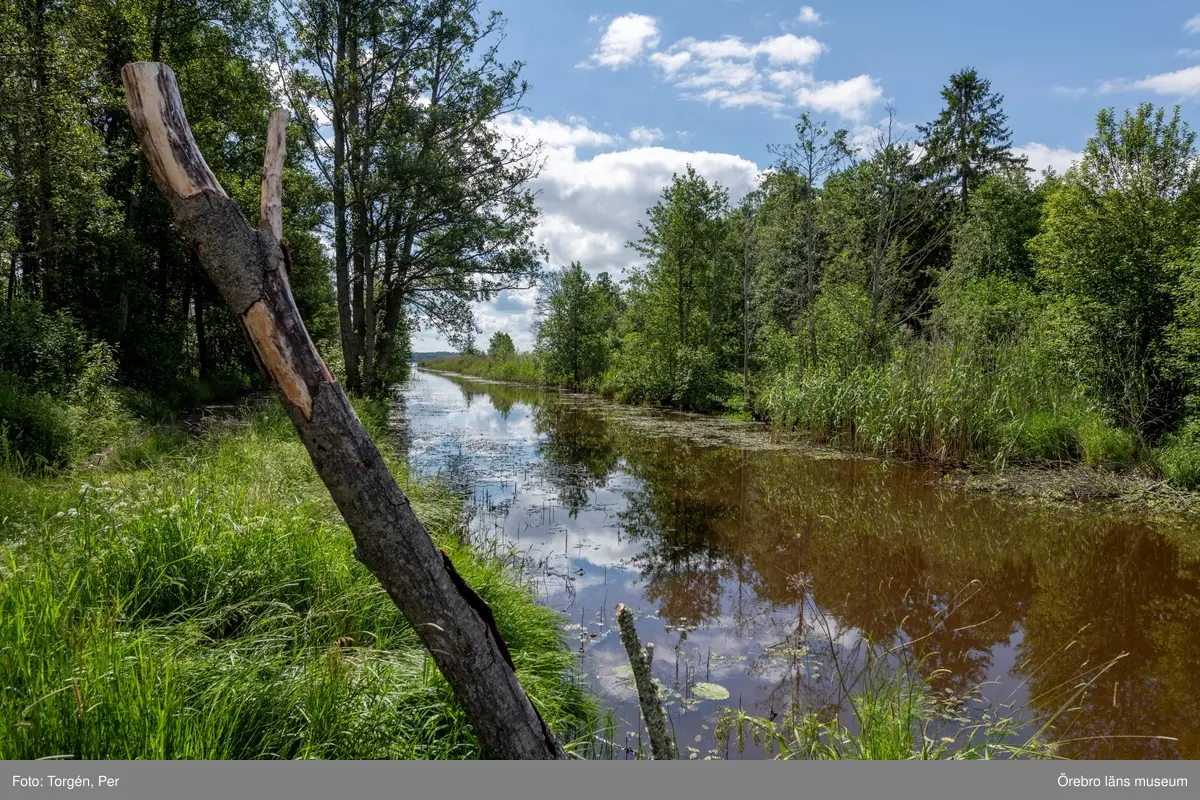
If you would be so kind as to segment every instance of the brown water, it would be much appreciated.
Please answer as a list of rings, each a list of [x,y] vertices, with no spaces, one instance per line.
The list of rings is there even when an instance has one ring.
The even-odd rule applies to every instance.
[[[1094,508],[1036,507],[938,485],[936,472],[828,453],[755,424],[624,407],[591,398],[416,372],[397,398],[402,440],[418,473],[442,477],[466,497],[472,536],[511,543],[544,602],[567,612],[564,636],[581,649],[586,678],[616,713],[616,745],[638,746],[640,716],[611,613],[618,602],[637,610],[640,637],[655,644],[655,673],[667,691],[669,713],[684,757],[737,757],[713,737],[714,719],[729,704],[766,717],[782,717],[793,704],[855,725],[846,694],[861,686],[868,653],[892,652],[880,663],[917,665],[940,697],[957,697],[949,734],[968,720],[1012,716],[1022,737],[1045,724],[1065,755],[1086,758],[1200,758],[1200,533],[1181,521],[1153,521]],[[731,694],[727,700],[700,699],[694,690],[697,683],[717,684]]]

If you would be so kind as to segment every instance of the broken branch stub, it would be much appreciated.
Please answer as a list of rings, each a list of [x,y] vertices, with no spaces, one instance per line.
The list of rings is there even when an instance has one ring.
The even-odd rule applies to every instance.
[[[276,111],[271,118],[263,177],[260,230],[253,229],[216,180],[196,145],[184,115],[173,72],[163,64],[141,62],[125,66],[122,75],[133,125],[153,172],[173,211],[179,229],[195,247],[204,268],[242,324],[259,364],[280,394],[317,471],[355,538],[355,556],[374,574],[425,645],[465,711],[486,756],[497,759],[564,759],[566,754],[521,687],[495,623],[482,600],[462,580],[428,534],[309,337],[292,297],[281,242],[281,182],[286,114]]]
[[[639,705],[650,737],[652,757],[656,760],[672,760],[677,757],[673,741],[667,731],[666,718],[652,674],[653,645],[649,643],[643,649],[636,631],[632,612],[622,604],[618,604],[615,609],[621,641],[625,648],[629,659],[638,695]]]

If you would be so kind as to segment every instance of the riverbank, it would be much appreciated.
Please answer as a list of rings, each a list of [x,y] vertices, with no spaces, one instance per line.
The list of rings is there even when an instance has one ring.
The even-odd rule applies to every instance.
[[[131,433],[90,465],[55,475],[0,474],[0,645],[8,688],[0,698],[0,759],[59,757],[121,759],[374,758],[473,758],[479,749],[450,691],[416,637],[373,577],[352,556],[353,542],[277,401],[192,424],[190,433],[172,425]],[[458,541],[460,502],[431,484],[410,480],[402,460],[388,459],[417,512],[461,573],[492,607],[524,685],[551,726],[568,743],[595,724],[597,708],[577,679],[577,657],[562,644],[560,614],[536,602],[498,551],[482,552]],[[360,415],[379,436],[385,408],[360,405]]]
[[[771,426],[775,434],[795,436],[795,446],[818,458],[845,457],[876,459],[884,463],[898,463],[928,467],[931,482],[971,491],[989,493],[1037,503],[1076,505],[1083,503],[1106,505],[1140,513],[1200,514],[1200,492],[1176,488],[1150,463],[1136,462],[1117,469],[1084,463],[1080,460],[1042,460],[1011,458],[998,465],[995,461],[939,461],[926,457],[880,456],[849,445],[840,445],[823,433],[812,433],[773,424],[770,420],[750,421],[746,414],[737,412],[709,413],[661,409],[683,418],[728,419],[743,424]],[[538,379],[508,379],[496,376],[504,372],[496,368],[496,362],[483,356],[433,360],[419,365],[419,369],[449,377],[545,389]],[[464,367],[476,372],[453,371],[449,366]],[[598,398],[604,395],[584,392]]]

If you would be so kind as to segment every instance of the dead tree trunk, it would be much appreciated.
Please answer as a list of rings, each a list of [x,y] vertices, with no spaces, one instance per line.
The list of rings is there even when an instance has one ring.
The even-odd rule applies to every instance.
[[[271,115],[263,183],[261,230],[252,229],[212,174],[195,144],[183,112],[173,72],[163,64],[141,62],[125,66],[122,74],[134,128],[156,179],[172,207],[177,225],[197,250],[203,266],[244,327],[258,363],[281,396],[317,470],[356,540],[355,556],[372,571],[425,644],[464,709],[487,757],[498,759],[563,759],[567,756],[519,684],[510,655],[487,605],[468,587],[429,536],[313,344],[298,313],[289,287],[287,250],[279,242],[281,179],[287,114],[278,110]]]

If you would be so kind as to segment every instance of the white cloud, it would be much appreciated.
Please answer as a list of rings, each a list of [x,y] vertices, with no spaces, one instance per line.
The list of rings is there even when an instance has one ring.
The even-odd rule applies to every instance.
[[[806,86],[813,83],[813,77],[811,73],[799,70],[790,70],[788,71],[775,71],[767,73],[767,79],[773,84],[783,91],[792,91],[802,86]]]
[[[543,216],[535,231],[535,239],[549,251],[551,266],[561,266],[577,260],[593,275],[606,270],[618,280],[624,269],[639,262],[639,256],[625,244],[640,235],[637,224],[656,201],[674,174],[684,174],[689,164],[708,179],[723,184],[735,202],[755,187],[760,171],[755,163],[734,154],[684,150],[648,145],[664,136],[659,129],[633,128],[628,137],[636,146],[620,150],[622,140],[591,128],[581,119],[558,120],[515,115],[503,119],[498,127],[507,137],[543,141],[544,169],[530,187],[536,191]],[[473,306],[482,333],[476,339],[483,344],[495,330],[506,330],[520,349],[527,350],[534,344],[529,332],[534,312],[535,291],[507,292],[501,300]],[[446,345],[428,330],[414,338],[414,350],[442,349]],[[687,138],[687,132],[675,132],[680,141]],[[601,151],[581,156],[583,148]]]
[[[743,87],[755,82],[758,73],[753,64],[725,59],[717,59],[707,63],[703,72],[696,73],[680,80],[678,85],[687,88],[702,88],[712,86],[725,86],[733,88]]]
[[[1200,33],[1200,14],[1196,14],[1185,22],[1183,27],[1186,32],[1190,34]]]
[[[541,141],[545,147],[550,149],[566,147],[597,147],[611,145],[616,141],[614,137],[605,133],[591,130],[584,119],[571,116],[566,123],[550,118],[535,120],[521,114],[502,117],[496,126],[504,136],[532,143]]]
[[[611,21],[602,37],[599,45],[588,61],[581,65],[607,66],[614,69],[634,63],[646,53],[657,47],[660,38],[656,18],[641,14],[626,14],[616,18]]]
[[[826,45],[809,36],[799,37],[792,34],[785,34],[781,36],[762,40],[755,51],[766,55],[771,64],[787,64],[804,65],[812,62],[825,51]]]
[[[860,119],[882,95],[882,89],[872,77],[863,75],[844,81],[825,81],[817,83],[808,68],[828,47],[812,37],[785,33],[751,42],[733,35],[707,40],[685,37],[661,51],[651,53],[647,60],[659,69],[664,80],[678,88],[682,98],[717,105],[722,108],[761,108],[778,113],[797,106],[832,112],[851,119]],[[799,18],[815,25],[820,16],[806,6]]]
[[[682,68],[691,60],[692,56],[690,52],[684,51],[670,54],[658,52],[654,53],[650,56],[650,61],[661,69],[669,76],[673,74]]]
[[[661,130],[657,128],[650,128],[639,126],[632,129],[630,133],[630,139],[637,144],[646,145],[662,140],[664,136]]]
[[[1074,163],[1079,161],[1082,157],[1082,153],[1061,147],[1052,147],[1036,142],[1031,142],[1023,146],[1014,148],[1016,153],[1027,157],[1029,166],[1035,170],[1035,174],[1040,174],[1046,167],[1052,167],[1057,174],[1063,174]]]
[[[1050,88],[1050,92],[1074,99],[1077,99],[1086,94],[1088,90],[1084,87],[1070,87],[1062,85],[1055,85]]]
[[[759,56],[766,56],[770,63],[803,65],[813,62],[827,48],[824,44],[809,36],[799,37],[789,33],[774,37],[768,37],[755,44],[748,43],[735,36],[727,36],[718,40],[697,40],[690,37],[681,40],[668,48],[672,52],[688,52],[702,61],[713,61],[727,59],[753,60]]]
[[[1120,79],[1101,83],[1100,93],[1107,93],[1136,90],[1151,91],[1160,95],[1189,96],[1200,94],[1200,66],[1193,66],[1176,71],[1149,76],[1139,80]]]
[[[871,76],[864,74],[850,79],[839,81],[824,81],[809,87],[802,87],[796,91],[795,98],[798,105],[811,108],[822,112],[833,112],[850,119],[861,119],[882,96],[882,88]]]
[[[796,21],[806,24],[817,25],[821,24],[821,18],[819,13],[809,6],[803,6],[800,11]]]
[[[1176,55],[1180,57],[1192,59],[1200,58],[1200,49],[1186,48],[1177,49]]]

